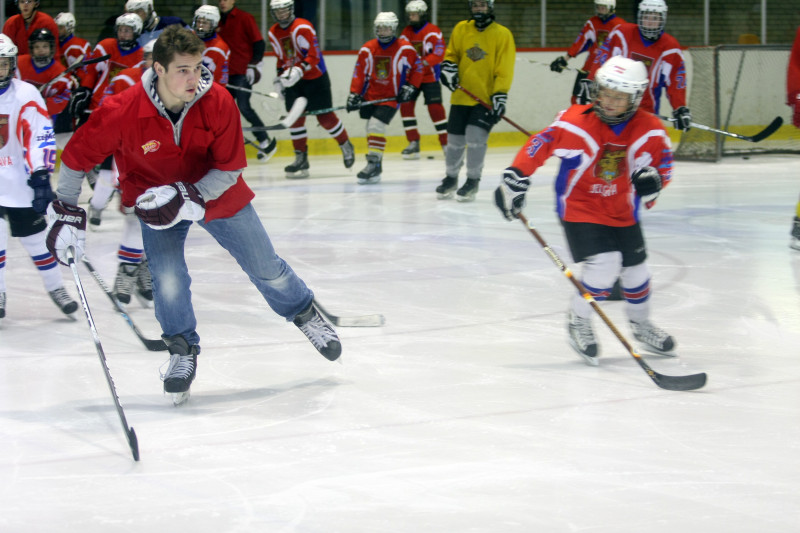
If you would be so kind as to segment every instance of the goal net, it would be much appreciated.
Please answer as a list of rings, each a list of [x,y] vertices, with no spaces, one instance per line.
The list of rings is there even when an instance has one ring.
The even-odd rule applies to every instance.
[[[786,104],[786,77],[790,47],[782,45],[722,45],[724,46],[688,48],[686,58],[690,79],[688,100],[693,122],[741,135],[752,136],[760,132],[777,117],[783,117],[784,125],[767,139],[755,143],[694,128],[682,134],[674,157],[683,160],[717,161],[724,155],[746,155],[764,153],[800,153],[800,130],[792,125],[791,109]]]

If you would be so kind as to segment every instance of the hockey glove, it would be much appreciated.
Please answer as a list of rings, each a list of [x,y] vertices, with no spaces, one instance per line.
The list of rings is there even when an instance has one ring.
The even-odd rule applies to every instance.
[[[566,57],[560,56],[550,64],[550,69],[554,72],[561,73],[568,65]]]
[[[42,214],[46,212],[48,204],[55,198],[51,188],[49,171],[43,168],[32,173],[28,181],[28,185],[34,190],[34,197],[32,201],[32,207],[37,213]]]
[[[91,100],[92,90],[87,87],[80,86],[72,91],[69,103],[68,104],[68,113],[74,118],[80,118],[88,108]]]
[[[346,107],[346,111],[349,112],[357,110],[360,106],[363,100],[362,96],[356,93],[350,93],[347,100]]]
[[[50,205],[47,210],[48,222],[46,241],[46,246],[49,252],[61,263],[65,265],[69,264],[66,252],[71,246],[74,250],[74,256],[77,261],[84,253],[85,242],[86,214],[83,208],[70,205],[56,199]]]
[[[648,166],[637,170],[632,174],[631,181],[634,188],[637,194],[645,204],[649,204],[655,200],[659,195],[662,188],[662,181],[661,176],[654,167]]]
[[[397,96],[397,102],[402,103],[414,101],[418,93],[418,89],[409,83],[406,83],[401,86]]]
[[[440,81],[445,87],[452,91],[456,91],[459,85],[458,65],[452,61],[446,60],[441,63],[441,74]]]
[[[591,95],[592,81],[587,78],[588,72],[579,69],[573,89],[574,103],[581,105],[592,103]]]
[[[530,184],[529,178],[520,175],[520,171],[513,167],[505,170],[500,184],[495,191],[495,203],[507,220],[514,220],[525,205],[525,196]]]
[[[796,98],[793,107],[793,123],[795,127],[800,128],[800,92]]]
[[[256,64],[249,64],[245,74],[247,82],[251,87],[256,84],[261,80],[262,68],[261,63]]]
[[[298,66],[294,66],[290,68],[283,71],[279,77],[281,83],[284,88],[288,88],[293,86],[297,84],[303,77],[304,72],[302,68]]]
[[[172,184],[149,188],[137,198],[135,212],[139,219],[151,228],[157,230],[168,229],[183,220],[197,221],[203,219],[205,214],[205,203],[200,193],[193,184],[185,182],[176,182]]]
[[[504,115],[506,110],[507,97],[507,93],[496,93],[491,96],[492,105],[492,109],[493,119],[495,123],[498,123]]]
[[[689,109],[685,106],[681,106],[673,112],[673,117],[675,120],[675,128],[679,129],[685,132],[691,130],[691,114]]]

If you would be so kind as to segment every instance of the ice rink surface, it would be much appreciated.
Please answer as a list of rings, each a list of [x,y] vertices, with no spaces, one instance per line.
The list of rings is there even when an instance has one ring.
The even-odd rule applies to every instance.
[[[441,152],[411,162],[389,153],[380,185],[358,186],[354,175],[365,163],[361,153],[352,172],[344,170],[339,156],[311,156],[311,180],[289,181],[282,176],[288,157],[251,165],[244,174],[257,195],[254,202],[278,250],[331,312],[345,316],[379,313],[387,318],[382,328],[339,328],[344,350],[340,365],[323,359],[294,325],[272,313],[232,259],[199,226],[190,231],[188,256],[202,348],[191,400],[178,408],[163,394],[159,371],[168,356],[146,350],[83,267],[81,276],[125,414],[138,435],[142,461],[133,462],[82,311],[69,321],[55,309],[17,239],[10,240],[7,257],[8,309],[0,327],[0,531],[5,533],[228,532],[593,532],[790,532],[800,530],[800,353],[800,253],[786,246],[800,186],[800,156],[728,157],[718,164],[677,162],[673,183],[643,219],[653,280],[653,320],[676,338],[679,357],[644,356],[657,372],[674,375],[708,372],[709,384],[694,393],[658,389],[597,316],[593,323],[601,344],[601,365],[589,368],[567,345],[565,315],[572,286],[520,223],[503,220],[491,200],[501,172],[513,159],[512,149],[490,149],[477,202],[438,201],[433,191],[444,173]],[[553,209],[553,161],[537,173],[525,212],[559,256],[569,258]],[[114,278],[122,215],[109,208],[98,231],[88,233],[87,253],[109,284]],[[147,337],[161,335],[152,312],[133,301],[129,314]],[[633,341],[620,301],[601,304],[622,333]],[[77,298],[70,270],[63,267],[66,288]]]

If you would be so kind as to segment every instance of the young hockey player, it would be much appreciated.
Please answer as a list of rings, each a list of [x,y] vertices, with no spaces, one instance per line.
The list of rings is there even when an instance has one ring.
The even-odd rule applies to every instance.
[[[18,55],[23,55],[30,54],[28,47],[28,39],[34,31],[42,28],[46,28],[54,35],[58,35],[58,28],[53,18],[49,15],[43,12],[39,11],[40,0],[16,0],[14,2],[19,10],[19,14],[13,15],[7,19],[3,27],[2,33],[11,39],[11,40],[18,48]],[[60,50],[56,49],[56,58],[60,60]]]
[[[171,25],[178,25],[185,28],[190,28],[180,17],[174,16],[160,16],[155,12],[153,0],[127,0],[125,4],[125,9],[126,13],[133,13],[139,16],[142,22],[142,30],[137,40],[140,46],[144,47],[146,43],[155,40],[165,28]]]
[[[792,118],[793,124],[796,128],[800,128],[800,28],[798,28],[790,54],[787,75],[787,104],[792,110]],[[791,236],[790,247],[796,250],[800,251],[800,201],[798,201],[791,231]]]
[[[214,81],[224,86],[228,84],[230,49],[217,33],[220,17],[219,9],[215,6],[204,5],[195,10],[192,29],[204,43],[206,48],[203,57],[203,64],[214,75]]]
[[[76,25],[76,20],[73,14],[69,12],[60,12],[55,18],[55,22],[58,28],[59,47],[62,54],[62,64],[67,67],[88,57],[90,50],[90,43],[85,39],[75,36],[74,32]]]
[[[61,78],[58,77],[66,70],[62,63],[55,60],[55,52],[56,48],[55,37],[48,29],[43,28],[34,31],[29,38],[28,44],[31,54],[19,56],[17,66],[20,79],[35,86],[41,92],[45,85],[48,86],[43,95],[47,106],[48,113],[55,123],[59,114],[66,109],[70,99],[70,89],[71,79],[68,75]]]

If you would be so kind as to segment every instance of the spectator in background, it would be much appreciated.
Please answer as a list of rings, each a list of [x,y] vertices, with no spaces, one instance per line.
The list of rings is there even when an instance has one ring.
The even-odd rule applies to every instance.
[[[55,21],[58,30],[59,48],[62,54],[61,60],[63,65],[67,67],[88,57],[90,49],[90,44],[87,40],[74,35],[76,20],[73,14],[69,12],[61,12],[56,16]]]
[[[251,89],[261,79],[263,58],[266,47],[266,43],[252,15],[236,7],[235,0],[218,0],[221,17],[218,33],[230,48],[229,79],[229,90],[235,99],[241,113],[253,128],[264,127],[264,123],[252,107],[250,101],[251,95],[249,91],[233,89],[237,87]],[[254,131],[253,133],[259,143],[259,148],[267,160],[274,154],[277,148],[275,138],[271,139],[265,131]]]
[[[792,109],[793,123],[795,127],[800,128],[800,26],[797,31],[791,51],[790,56],[787,75],[787,103]],[[800,200],[798,202],[791,232],[790,248],[800,251]]]
[[[46,28],[54,35],[58,35],[58,28],[53,18],[49,15],[43,12],[38,11],[39,4],[39,0],[15,0],[15,4],[21,13],[12,16],[7,20],[3,28],[2,33],[9,37],[17,46],[19,55],[29,54],[28,40],[35,30],[42,28]],[[60,59],[60,51],[57,47],[55,57]]]

